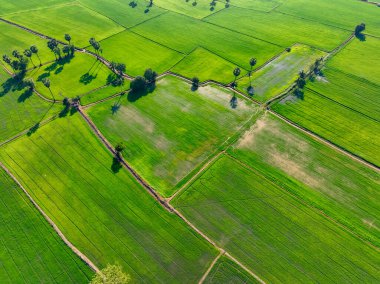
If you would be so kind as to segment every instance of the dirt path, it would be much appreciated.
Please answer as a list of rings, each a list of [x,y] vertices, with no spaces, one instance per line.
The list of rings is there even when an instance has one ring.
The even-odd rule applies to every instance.
[[[218,255],[212,262],[208,269],[207,269],[205,273],[199,281],[198,284],[202,284],[205,280],[214,266],[215,266],[216,263],[219,259],[225,252],[223,251],[221,251]]]
[[[68,247],[88,265],[93,271],[98,272],[99,268],[85,255],[70,242],[61,231],[58,227],[48,216],[42,209],[34,200],[28,192],[21,184],[17,179],[5,166],[5,165],[0,162],[0,166],[14,181],[22,190],[34,206],[43,216],[46,220],[52,227],[54,230]]]

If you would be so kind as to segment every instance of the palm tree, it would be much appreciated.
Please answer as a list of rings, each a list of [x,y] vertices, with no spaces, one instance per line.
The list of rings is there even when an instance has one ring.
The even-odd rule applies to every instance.
[[[118,63],[117,63],[113,61],[111,61],[110,66],[112,70],[112,71],[116,72],[115,71],[117,67]]]
[[[7,63],[12,69],[14,73],[15,71],[14,67],[13,69],[12,61],[10,57],[8,55],[4,54],[2,58],[5,63]]]
[[[124,151],[126,147],[124,143],[123,142],[119,142],[121,143],[118,143],[115,147],[116,156],[119,158],[121,158],[121,154],[123,150]]]
[[[24,86],[29,88],[30,91],[33,91],[35,87],[34,81],[30,78],[25,80],[24,81]]]
[[[123,74],[124,71],[125,73],[126,69],[126,65],[122,63],[118,63],[116,66],[116,71],[118,71],[119,75],[122,76]]]
[[[14,50],[13,49],[12,54],[15,58],[19,59],[21,55],[18,50]]]
[[[33,53],[29,50],[31,49],[25,49],[27,50],[23,50],[25,51],[23,52],[25,56],[29,58],[32,63],[34,67],[36,67],[32,59],[32,55]]]
[[[236,81],[238,76],[240,75],[241,71],[239,67],[236,67],[233,71],[233,76],[234,74],[235,78],[232,85],[234,88],[236,85]]]
[[[65,55],[65,57],[69,55],[70,53],[70,46],[69,45],[65,45],[64,47],[63,45],[62,51]]]
[[[42,79],[42,82],[45,87],[48,88],[52,96],[54,101],[55,101],[55,98],[51,90],[50,85],[50,81],[49,79],[45,77],[45,78]]]
[[[89,42],[94,49],[96,54],[99,56],[99,51],[101,50],[100,47],[100,43],[95,40],[95,38],[90,38]]]
[[[250,66],[249,78],[250,82],[250,87],[252,87],[251,77],[253,68],[256,64],[257,63],[257,59],[255,58],[251,58],[249,62]]]
[[[33,45],[30,47],[30,51],[34,54],[36,54],[39,60],[40,64],[41,67],[42,65],[40,58],[38,54],[39,50],[38,49],[35,45]]]
[[[53,51],[55,55],[57,55],[59,60],[60,58],[61,60],[61,51],[59,47],[57,47],[59,46],[55,47]]]
[[[71,36],[69,34],[65,34],[64,37],[67,42],[68,40],[69,46],[71,43]]]

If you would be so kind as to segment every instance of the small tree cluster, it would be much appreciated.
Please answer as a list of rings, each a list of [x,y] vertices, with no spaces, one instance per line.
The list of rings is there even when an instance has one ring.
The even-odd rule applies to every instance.
[[[12,59],[9,55],[4,54],[2,58],[5,63],[8,64],[16,75],[16,76],[23,77],[27,68],[29,61],[28,62],[28,57],[21,54],[18,50],[14,50],[12,53]],[[15,73],[18,72],[17,74]]]
[[[95,40],[95,38],[90,38],[89,42],[90,44],[94,49],[97,56],[99,56],[102,51],[101,48],[100,43]]]
[[[154,71],[152,69],[148,68],[149,69],[146,69],[143,76],[138,76],[133,80],[132,80],[130,85],[131,91],[137,93],[149,91],[154,89],[156,81],[158,74]]]

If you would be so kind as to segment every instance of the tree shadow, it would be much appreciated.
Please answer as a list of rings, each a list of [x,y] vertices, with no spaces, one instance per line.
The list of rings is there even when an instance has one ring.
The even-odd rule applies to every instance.
[[[84,74],[80,77],[80,78],[79,82],[85,85],[86,85],[92,82],[97,76],[98,75],[89,74],[88,72]]]
[[[149,13],[150,11],[149,7],[148,9],[147,7],[144,11],[145,14]]]
[[[230,104],[231,108],[236,109],[238,104],[238,100],[235,94],[234,94],[230,100]]]
[[[37,81],[41,81],[40,82],[45,78],[50,77],[50,72],[46,72],[41,74],[37,77]]]
[[[111,169],[113,173],[118,173],[122,167],[122,165],[120,161],[117,157],[113,157],[112,166],[111,164]]]
[[[366,35],[362,33],[357,33],[359,34],[355,34],[356,38],[360,39],[359,40],[364,42],[365,40],[366,42]]]
[[[301,89],[297,88],[294,92],[294,94],[298,99],[303,100],[304,100],[304,91]]]
[[[192,84],[191,87],[191,91],[193,91],[193,92],[197,90],[198,90],[199,86],[198,84]]]
[[[20,76],[17,76],[9,78],[4,82],[1,85],[2,89],[3,88],[0,92],[0,97],[1,97],[12,91],[21,91],[25,87],[22,81],[25,75],[26,74],[20,74]]]
[[[248,85],[246,92],[247,90],[247,93],[251,96],[253,96],[255,91],[254,92],[254,88],[251,84],[249,87]]]
[[[156,86],[153,82],[152,84],[148,84],[148,85],[144,90],[138,91],[132,91],[134,90],[129,91],[127,98],[128,101],[131,102],[135,102],[142,97],[143,97],[151,93],[155,90]]]
[[[32,96],[33,92],[33,90],[29,88],[25,90],[19,97],[17,101],[19,102],[17,103],[21,103],[24,102],[29,98]]]
[[[129,5],[131,8],[135,8],[137,6],[137,2],[135,1],[131,1],[129,4]]]
[[[31,136],[33,134],[38,130],[40,126],[40,122],[37,123],[28,130],[27,135],[27,136]]]

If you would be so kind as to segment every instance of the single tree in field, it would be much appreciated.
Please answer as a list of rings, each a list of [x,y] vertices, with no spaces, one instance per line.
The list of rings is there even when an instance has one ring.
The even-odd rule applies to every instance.
[[[118,73],[121,77],[126,70],[126,65],[122,63],[118,63],[115,68],[115,69]]]
[[[250,66],[249,78],[250,82],[250,90],[252,87],[252,83],[251,79],[253,67],[256,65],[257,61],[257,59],[255,58],[251,58],[249,62]]]
[[[57,61],[57,54],[56,49],[58,46],[58,42],[54,39],[50,39],[47,43],[48,48],[52,51]]]
[[[119,142],[121,143],[118,143],[115,147],[116,156],[119,158],[121,158],[121,154],[125,149],[126,147],[124,143],[123,142]]]
[[[303,70],[299,72],[299,76],[296,82],[297,86],[299,89],[303,89],[306,84],[306,74]]]
[[[30,51],[38,57],[40,64],[41,67],[42,65],[38,52],[39,52],[38,48],[34,45],[33,44],[30,48]]]
[[[98,272],[95,276],[91,281],[90,284],[126,284],[130,283],[130,276],[124,273],[122,270],[121,266],[115,265],[107,265],[106,268],[105,268]]]
[[[13,57],[17,58],[18,59],[22,56],[18,50],[13,50],[12,53]]]
[[[366,27],[365,23],[360,23],[362,24],[357,25],[355,29],[355,35],[358,36],[364,31]]]
[[[23,50],[25,51],[23,52],[26,57],[29,58],[35,68],[35,65],[32,59],[32,57],[33,53],[29,50],[31,49],[25,49],[27,50]]]
[[[65,34],[64,36],[65,40],[69,43],[70,46],[71,43],[71,36],[69,34]]]
[[[236,81],[238,76],[240,75],[241,71],[239,67],[237,67],[233,70],[233,74],[235,78],[234,79],[233,84],[232,82],[232,87],[236,87],[237,85]]]
[[[55,98],[51,90],[50,85],[51,87],[50,81],[49,79],[45,77],[45,78],[42,79],[42,82],[45,87],[48,88],[52,96],[54,101],[55,101]]]
[[[199,83],[200,81],[198,77],[193,77],[192,80],[192,90],[197,90],[199,86]]]

